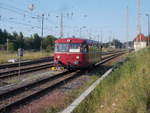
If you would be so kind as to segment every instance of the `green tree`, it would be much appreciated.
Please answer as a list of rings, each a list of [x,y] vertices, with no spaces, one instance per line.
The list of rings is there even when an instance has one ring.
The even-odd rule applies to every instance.
[[[14,43],[14,49],[17,50],[19,48],[24,48],[24,37],[22,32],[20,32],[19,36],[17,32],[13,32],[13,38],[12,42]]]
[[[0,28],[0,45],[4,44],[3,43],[3,32]]]
[[[117,48],[121,48],[123,44],[118,40],[117,39],[113,39],[112,41],[112,45],[113,45]]]
[[[27,50],[32,50],[33,48],[33,40],[32,36],[30,37],[26,37],[24,41],[24,49]]]
[[[42,38],[40,38],[40,37],[37,33],[33,35],[33,49],[36,50],[40,50]]]
[[[51,35],[48,35],[43,41],[43,46],[42,44],[43,49],[47,49],[45,50],[50,51],[54,50],[54,42],[56,39],[57,38]]]
[[[24,48],[24,37],[22,32],[21,31],[18,37],[16,37],[17,48]]]
[[[16,48],[14,43],[13,42],[9,42],[8,45],[8,51],[10,52],[14,52]]]

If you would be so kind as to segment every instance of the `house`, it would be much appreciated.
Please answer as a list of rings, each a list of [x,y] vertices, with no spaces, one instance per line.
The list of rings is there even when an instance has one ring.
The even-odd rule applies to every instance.
[[[137,51],[148,46],[148,38],[143,35],[144,34],[139,34],[134,40],[134,47],[135,51]]]

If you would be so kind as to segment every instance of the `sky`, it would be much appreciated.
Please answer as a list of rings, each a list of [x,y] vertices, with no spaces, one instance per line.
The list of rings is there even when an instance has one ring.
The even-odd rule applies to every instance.
[[[53,35],[59,37],[60,35],[60,20],[61,20],[60,16],[63,15],[63,29],[64,37],[69,37],[74,36],[78,37],[87,38],[91,37],[94,40],[100,40],[104,42],[110,41],[115,38],[123,42],[128,40],[132,41],[136,36],[137,32],[137,27],[136,29],[137,23],[137,7],[136,0],[0,0],[0,29],[6,29],[7,31],[12,33],[14,31],[19,32],[23,32],[24,36],[29,36],[35,33],[41,35],[42,21],[41,15],[44,14],[44,36]],[[150,9],[149,4],[150,4],[150,0],[141,0],[141,13],[142,33],[147,35],[147,18],[145,15],[146,13],[150,13]],[[126,37],[126,15],[127,5],[129,9],[129,38]]]

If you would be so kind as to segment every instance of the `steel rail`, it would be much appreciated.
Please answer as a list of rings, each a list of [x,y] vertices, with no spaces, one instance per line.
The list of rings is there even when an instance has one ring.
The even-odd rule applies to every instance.
[[[44,57],[46,58],[42,58],[28,61],[23,61],[21,62],[21,66],[24,66],[34,64],[41,63],[49,61],[52,61],[53,59],[53,57]],[[18,67],[19,63],[17,61],[16,63],[2,64],[0,65],[0,69],[10,68],[17,67]]]
[[[48,90],[50,88],[51,90],[58,85],[62,83],[65,83],[63,82],[70,79],[70,77],[72,78],[72,76],[69,76],[66,77],[66,75],[68,75],[72,73],[75,73],[76,76],[76,73],[74,72],[67,71],[50,77],[47,77],[38,81],[33,81],[35,82],[31,83],[21,86],[17,88],[12,89],[11,91],[7,91],[1,94],[0,95],[0,102],[1,100],[0,108],[0,112],[4,112],[4,113],[11,109],[13,107],[20,104],[37,96],[43,92],[44,91]],[[15,98],[15,96],[23,94],[26,94],[26,95],[17,99],[10,103],[6,104],[7,102],[3,104],[2,102],[3,102],[8,99],[9,102],[9,98],[11,101],[11,98]],[[38,89],[41,86],[39,85],[43,85],[43,89],[42,87],[41,89],[36,91],[35,87],[36,88]],[[44,84],[48,84],[54,81],[54,80],[56,81],[52,84],[47,86],[47,85]],[[32,93],[30,94],[29,95],[24,92],[28,92]],[[63,78],[64,76],[64,80]]]
[[[45,57],[43,58],[38,59],[27,61],[23,61],[21,62],[21,66],[24,66],[34,64],[41,63],[49,61],[52,61],[53,59],[53,57]],[[17,61],[16,63],[2,64],[0,64],[0,69],[10,68],[17,67],[18,67],[19,63]],[[113,52],[113,51],[109,52],[103,52],[100,54],[105,55],[116,53],[114,52],[119,52],[121,51],[117,51]]]
[[[53,65],[52,61],[51,63],[44,64],[33,66],[22,68],[20,70],[20,74],[24,74],[27,73],[41,70],[52,67]],[[0,79],[2,79],[14,76],[18,75],[18,69],[16,69],[12,70],[3,72],[0,72]]]
[[[23,65],[22,66],[20,72],[20,74],[24,74],[27,73],[41,70],[52,67],[52,63],[48,64],[46,64],[42,65],[44,64],[28,67],[29,63],[30,65],[31,61],[30,63],[28,62],[27,62]],[[18,68],[14,68],[16,69],[8,70],[5,69],[5,71],[1,71],[0,74],[0,80],[14,76],[18,75],[18,70],[19,72]],[[38,63],[48,62],[49,60],[49,58],[53,59],[51,58],[53,57],[48,57],[46,58],[41,59],[37,60],[34,60],[32,61],[33,64],[37,63],[40,64]],[[103,52],[103,56],[107,55],[116,54],[122,51],[118,51],[114,53],[112,52]],[[28,66],[26,67],[22,67],[24,66]],[[108,56],[109,57],[104,57],[106,58],[110,57]]]
[[[1,106],[0,108],[0,112],[6,113],[6,112],[10,110],[14,107],[24,103],[25,102],[38,96],[50,88],[51,90],[53,89],[60,84],[64,83],[64,81],[67,81],[74,77],[76,75],[78,75],[82,73],[82,71],[72,72],[67,71],[50,77],[46,77],[41,79],[42,80],[35,81],[31,83],[22,85],[23,86],[19,86],[15,88],[11,88],[11,89],[4,92],[0,94],[0,100],[1,102],[5,100],[6,99],[10,98],[12,95],[14,98],[14,95],[22,93],[31,89],[37,86],[38,88],[40,84],[43,84],[48,83],[53,80],[55,80],[59,78],[62,79],[58,82],[57,82],[50,86],[44,88],[40,90],[38,90],[38,91],[19,99],[18,100],[8,104],[2,105],[0,105]],[[121,53],[120,53],[113,55],[109,58],[104,60],[99,63],[98,63],[94,66],[98,66],[107,62],[108,61],[121,55],[125,53],[123,52]],[[69,76],[64,79],[60,78],[64,76],[64,75],[71,74],[69,73],[74,73],[73,76]]]
[[[67,71],[50,77],[47,77],[37,81],[35,81],[32,83],[27,84],[20,86],[16,88],[12,88],[9,90],[0,94],[0,101],[4,101],[4,100],[9,98],[17,94],[23,93],[28,90],[32,89],[34,87],[39,87],[39,84],[45,84],[47,81],[47,83],[51,81],[52,83],[52,80],[55,80],[59,78],[61,79],[59,82],[57,82],[50,86],[44,88],[38,91],[19,99],[18,100],[8,104],[4,105],[3,104],[0,108],[0,112],[5,113],[12,109],[14,107],[24,103],[25,102],[30,100],[31,98],[31,100],[36,97],[38,96],[50,88],[51,90],[53,89],[60,84],[64,83],[64,81],[67,81],[74,77],[76,75],[82,74],[82,71],[72,72]],[[95,65],[96,66],[98,66],[105,63],[106,62],[123,54],[124,54],[123,52],[121,53],[117,53],[119,54],[114,55],[111,57]],[[70,73],[74,73],[73,76],[65,77],[67,78],[63,79],[60,78],[65,75],[65,76]]]

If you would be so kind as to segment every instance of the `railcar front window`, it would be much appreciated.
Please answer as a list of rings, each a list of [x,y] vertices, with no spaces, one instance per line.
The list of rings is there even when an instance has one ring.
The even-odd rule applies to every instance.
[[[55,52],[68,52],[69,48],[69,44],[63,43],[58,43],[60,44],[56,43],[55,46]]]
[[[70,43],[69,46],[69,52],[80,52],[80,44],[78,43]]]
[[[56,43],[55,46],[55,52],[80,52],[80,44],[78,43]]]

